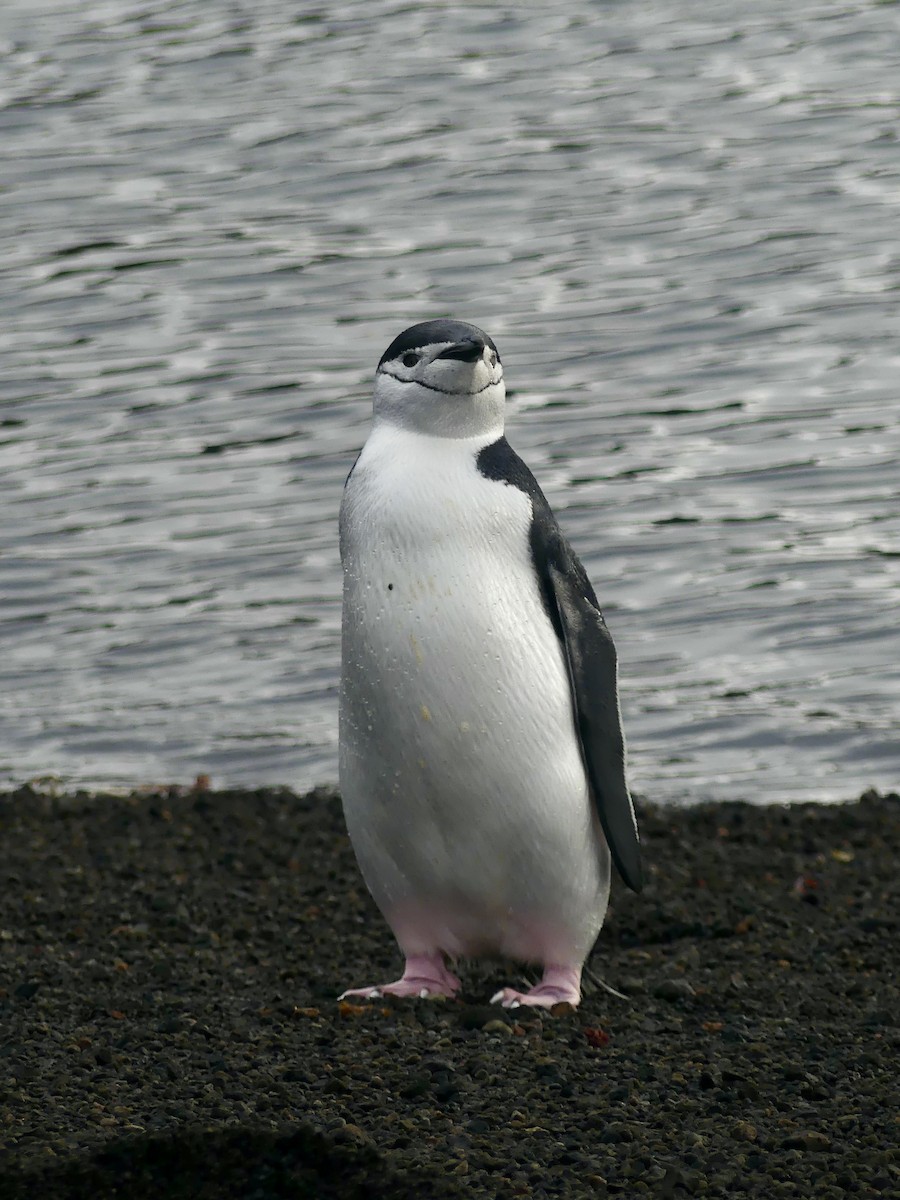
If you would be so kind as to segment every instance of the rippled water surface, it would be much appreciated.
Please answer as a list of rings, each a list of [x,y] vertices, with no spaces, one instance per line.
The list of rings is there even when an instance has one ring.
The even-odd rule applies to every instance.
[[[898,371],[900,364],[900,6],[881,3],[544,3],[513,6],[259,1],[6,0],[0,10],[0,234],[3,238],[0,388],[0,774],[16,780],[51,772],[74,784],[155,782],[209,772],[215,781],[308,783],[335,778],[340,573],[335,522],[343,479],[367,430],[370,377],[383,348],[406,323],[449,313],[485,326],[499,343],[512,390],[509,438],[532,465],[592,575],[619,647],[634,788],[653,798],[829,799],[899,782],[900,554]]]

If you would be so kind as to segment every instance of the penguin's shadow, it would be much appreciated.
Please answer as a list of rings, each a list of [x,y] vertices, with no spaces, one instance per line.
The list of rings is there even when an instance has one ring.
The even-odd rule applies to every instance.
[[[395,1171],[375,1146],[328,1138],[304,1123],[280,1131],[247,1127],[218,1128],[186,1127],[172,1133],[130,1136],[112,1141],[90,1154],[77,1155],[47,1167],[24,1170],[0,1170],[0,1190],[6,1200],[112,1200],[126,1196],[131,1200],[327,1200],[368,1200],[373,1197],[388,1200],[404,1200],[427,1194],[427,1178]]]

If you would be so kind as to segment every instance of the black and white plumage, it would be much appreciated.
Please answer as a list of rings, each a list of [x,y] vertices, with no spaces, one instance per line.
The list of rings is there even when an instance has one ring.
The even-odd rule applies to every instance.
[[[504,438],[504,382],[496,345],[483,331],[462,322],[443,320],[412,326],[390,344],[376,371],[373,429],[348,479],[341,510],[341,547],[344,577],[340,719],[340,779],[347,825],[364,878],[407,958],[403,978],[391,984],[356,989],[344,994],[452,995],[460,984],[446,960],[494,955],[541,963],[544,980],[525,994],[507,987],[493,998],[507,1005],[579,1002],[581,968],[603,922],[609,894],[610,856],[629,887],[640,891],[642,880],[637,827],[625,777],[625,754],[618,703],[616,653],[589,580],[532,475]]]

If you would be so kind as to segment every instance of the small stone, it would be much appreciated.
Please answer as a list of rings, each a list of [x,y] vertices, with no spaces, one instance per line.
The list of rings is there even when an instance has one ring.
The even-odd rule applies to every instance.
[[[647,985],[646,980],[639,976],[627,976],[618,981],[618,986],[622,992],[629,996],[642,994],[647,991]]]
[[[359,1126],[348,1122],[333,1134],[335,1142],[339,1142],[362,1145],[373,1145],[373,1139]]]
[[[400,1089],[400,1094],[403,1098],[410,1099],[415,1099],[421,1096],[429,1089],[431,1082],[430,1076],[421,1074],[417,1074],[412,1076],[409,1082]]]
[[[634,1134],[631,1128],[620,1122],[613,1122],[603,1131],[600,1137],[600,1142],[611,1144],[626,1143],[630,1143],[634,1141]]]
[[[734,1125],[731,1131],[731,1135],[735,1140],[753,1142],[758,1141],[758,1133],[756,1127],[750,1122],[741,1120]]]
[[[495,1019],[486,1023],[482,1028],[485,1033],[496,1033],[508,1037],[512,1035],[512,1030],[509,1024],[505,1021],[499,1019]]]
[[[549,1008],[549,1014],[555,1018],[567,1016],[574,1014],[576,1010],[574,1006],[569,1001],[560,1001]]]
[[[783,1149],[814,1150],[825,1150],[831,1147],[831,1140],[826,1134],[812,1130],[804,1130],[791,1135],[784,1139],[781,1144]]]
[[[454,1065],[448,1060],[437,1057],[431,1057],[423,1060],[421,1065],[434,1075],[441,1073],[453,1074],[455,1070]]]
[[[493,1005],[468,1005],[459,1012],[457,1020],[461,1028],[470,1030],[475,1029],[484,1029],[487,1024],[498,1021],[498,1008]]]
[[[691,984],[685,979],[665,980],[656,986],[653,993],[655,997],[673,1002],[694,997],[696,993]]]

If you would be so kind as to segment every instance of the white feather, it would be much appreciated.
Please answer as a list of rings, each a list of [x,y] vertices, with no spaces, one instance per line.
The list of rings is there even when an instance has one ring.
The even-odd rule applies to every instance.
[[[341,514],[344,592],[340,730],[340,779],[348,829],[367,885],[407,954],[443,951],[451,956],[495,953],[542,962],[582,962],[603,923],[609,891],[609,854],[592,807],[574,723],[571,694],[563,652],[543,605],[529,547],[531,502],[523,492],[479,474],[476,453],[500,435],[495,425],[475,438],[431,435],[378,420],[347,483]]]

